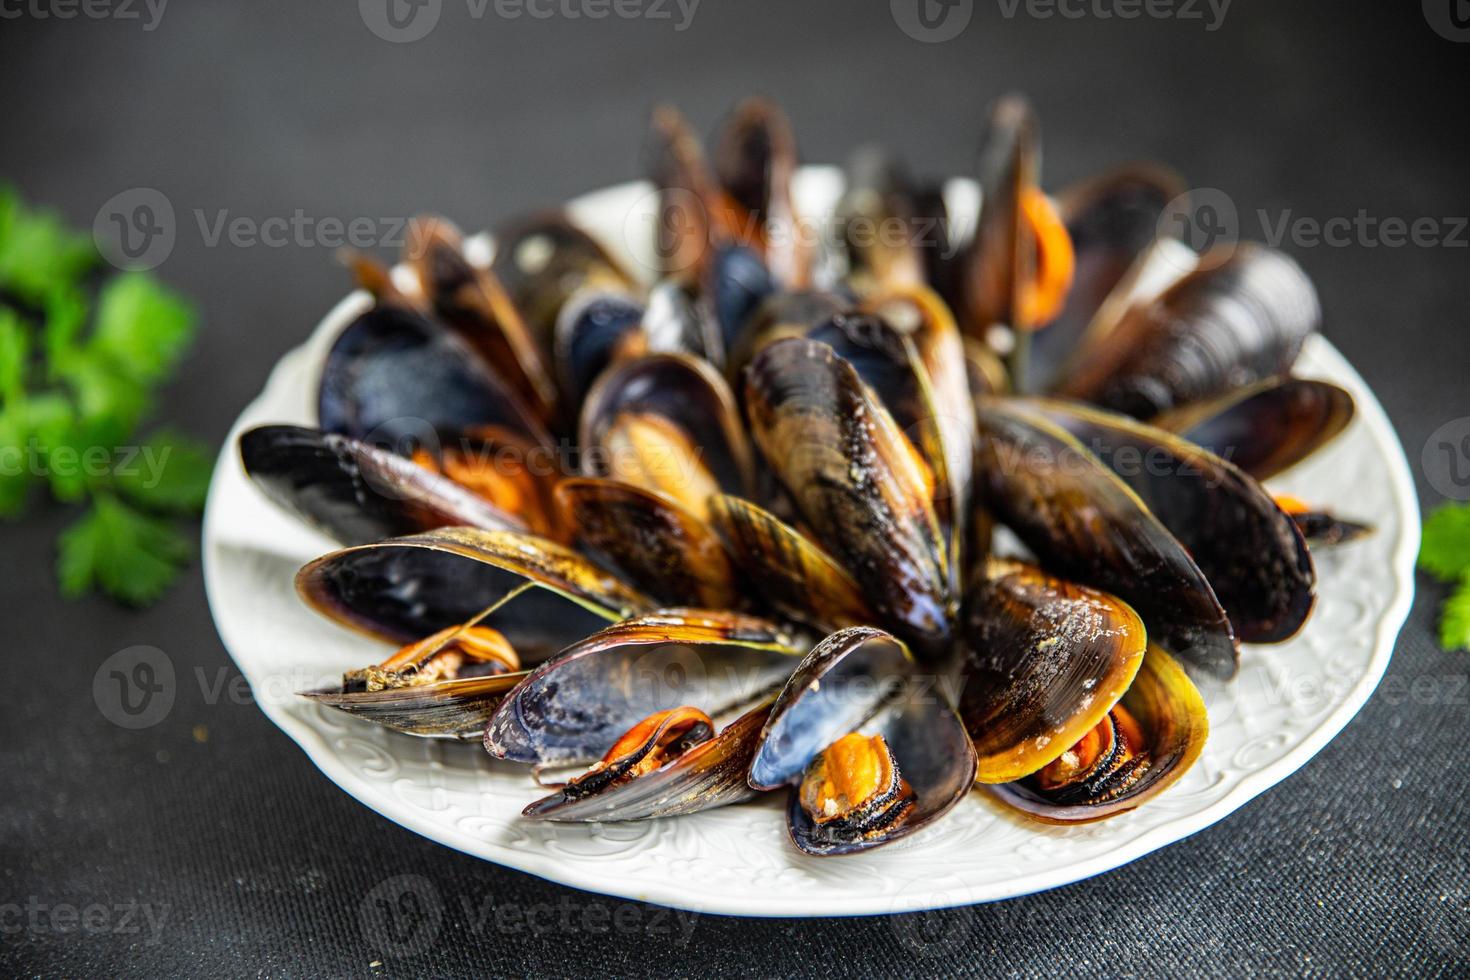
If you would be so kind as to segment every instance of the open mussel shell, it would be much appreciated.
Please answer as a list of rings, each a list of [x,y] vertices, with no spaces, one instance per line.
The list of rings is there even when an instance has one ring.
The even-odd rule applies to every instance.
[[[710,608],[736,608],[742,604],[742,590],[720,537],[702,520],[663,494],[608,479],[579,478],[563,480],[555,491],[564,526],[569,527],[580,549],[602,564],[621,573],[623,578],[665,605]]]
[[[920,248],[921,225],[917,222],[913,183],[899,161],[880,147],[867,145],[853,155],[846,169],[846,187],[836,209],[836,218],[848,265],[848,279],[862,292],[890,287],[922,284],[925,280],[924,260]]]
[[[723,190],[749,220],[741,223],[755,233],[744,235],[780,283],[789,287],[805,286],[810,278],[811,250],[800,227],[794,205],[792,184],[798,164],[797,146],[789,121],[777,106],[765,99],[753,98],[740,102],[723,125],[712,154],[714,170]]]
[[[524,530],[522,521],[452,481],[395,454],[341,435],[290,425],[265,425],[245,431],[238,440],[244,470],[271,500],[345,545],[360,544],[445,526],[466,525],[491,530]]]
[[[1131,605],[1143,618],[1152,641],[1213,676],[1229,679],[1236,671],[1238,652],[1231,623],[1203,572],[1185,549],[1127,484],[1064,429],[1030,409],[1008,400],[983,400],[976,406],[980,437],[976,471],[983,502],[1001,522],[1012,529],[1050,572],[1109,592]]]
[[[674,760],[652,771],[582,795],[572,796],[559,792],[532,803],[523,810],[523,817],[558,822],[624,821],[684,815],[749,800],[756,795],[745,776],[771,705],[767,702],[738,717],[717,734],[678,755]]]
[[[628,291],[637,289],[637,279],[597,240],[558,211],[530,216],[496,233],[496,251],[491,269],[518,309],[545,352],[552,351],[555,322],[565,302],[581,289],[591,287]]]
[[[738,230],[731,224],[734,216],[706,158],[699,138],[683,115],[672,106],[659,106],[652,115],[648,145],[648,172],[660,195],[655,244],[663,275],[682,281],[697,282],[712,255],[712,247],[730,242]]]
[[[648,339],[643,330],[644,307],[628,293],[593,288],[581,291],[568,299],[559,313],[555,327],[555,358],[563,391],[570,405],[578,406],[599,375],[610,365],[640,356],[648,351]]]
[[[365,312],[343,330],[327,354],[320,381],[318,409],[320,428],[404,452],[432,442],[450,442],[467,427],[495,426],[519,433],[538,444],[550,444],[541,422],[495,372],[461,337],[416,312],[393,305],[379,305]]]
[[[1044,391],[1051,386],[1106,303],[1127,291],[1159,236],[1161,225],[1167,227],[1166,210],[1186,189],[1180,176],[1159,165],[1142,163],[1123,166],[1064,188],[1058,195],[1058,208],[1074,250],[1074,281],[1061,312],[1032,338],[1026,379],[1020,387],[1026,391]]]
[[[1054,578],[1034,566],[1006,559],[990,559],[965,594],[963,675],[965,684],[958,706],[978,756],[977,781],[984,783],[1006,783],[1033,773],[1063,754],[1099,723],[1130,686],[1143,661],[1147,642],[1142,621],[1129,606],[1109,594]]]
[[[1032,108],[1024,98],[1013,94],[997,99],[989,109],[976,174],[983,196],[974,238],[961,265],[963,281],[960,314],[964,331],[979,339],[988,327],[998,323],[1019,327],[1029,326],[1016,323],[1018,284],[1031,277],[1033,260],[1021,215],[1022,195],[1037,184],[1039,126]]]
[[[1307,546],[1292,520],[1253,479],[1226,460],[1172,434],[1122,416],[1078,404],[1039,400],[1014,404],[1017,412],[1033,411],[1067,430],[1132,489],[1160,522],[1182,543],[1201,570],[1230,618],[1237,637],[1244,642],[1268,643],[1285,641],[1302,627],[1315,601],[1316,574]]]
[[[682,354],[653,354],[614,366],[601,377],[583,404],[579,429],[583,472],[587,476],[611,476],[668,494],[699,514],[709,489],[750,496],[753,488],[753,462],[734,396],[723,378],[708,362]]]
[[[556,418],[558,393],[540,345],[504,288],[488,269],[473,265],[464,254],[462,236],[454,225],[443,218],[427,217],[413,220],[404,255],[418,276],[427,299],[438,318],[465,339],[502,376],[543,423],[551,424]]]
[[[768,719],[749,772],[750,784],[759,791],[793,786],[788,812],[788,829],[800,850],[813,855],[839,855],[870,849],[919,831],[956,805],[971,788],[976,770],[975,754],[965,728],[936,685],[926,683],[901,642],[880,629],[855,627],[833,633],[806,656],[780,693]],[[796,789],[811,764],[838,740],[854,732],[867,736],[880,735],[891,753],[894,766],[913,793],[913,804],[900,820],[867,831],[836,836],[821,830],[801,803]]]
[[[1236,246],[1222,246],[1202,256],[1197,268],[1157,297],[1132,306],[1113,329],[1100,336],[1088,336],[1072,361],[1074,366],[1057,390],[1063,396],[1084,400],[1143,419],[1288,372],[1307,337],[1319,327],[1321,313],[1315,287],[1300,266],[1284,252],[1246,242]]]
[[[726,377],[738,384],[746,367],[759,351],[770,344],[789,337],[805,337],[810,330],[828,321],[848,308],[847,300],[837,294],[819,290],[782,291],[767,296],[750,316],[744,328],[728,352],[725,365]]]
[[[1267,480],[1317,452],[1343,432],[1356,414],[1352,395],[1340,386],[1319,380],[1287,377],[1271,379],[1232,391],[1216,399],[1194,404],[1153,418],[1151,424],[1175,433],[1227,460],[1258,480]]]
[[[1133,770],[1136,775],[1125,787],[1101,781],[1092,794],[1073,792],[1071,801],[1061,804],[1040,790],[1032,779],[985,787],[998,801],[1035,819],[1054,824],[1074,824],[1099,820],[1134,808],[1157,795],[1180,778],[1201,755],[1208,732],[1208,717],[1202,697],[1180,665],[1160,647],[1150,645],[1137,676],[1119,703],[1140,726],[1144,742],[1139,754],[1145,757],[1146,764]]]
[[[304,566],[296,576],[297,591],[308,604],[332,620],[377,637],[401,643],[414,641],[444,628],[473,620],[498,601],[509,600],[482,622],[505,635],[525,663],[535,663],[608,623],[651,608],[651,600],[578,554],[551,541],[525,534],[456,527],[393,539],[330,553]]]
[[[584,638],[533,671],[505,700],[485,730],[485,748],[494,757],[528,764],[559,765],[590,762],[601,757],[625,732],[650,715],[685,705],[697,707],[713,716],[753,704],[765,698],[789,677],[806,645],[786,627],[764,619],[726,611],[674,609],[623,621]]]
[[[948,642],[951,598],[945,543],[932,504],[932,475],[886,409],[874,398],[854,369],[827,345],[795,337],[765,347],[746,372],[746,403],[755,440],[820,545],[853,576],[876,611],[926,658],[941,655]]]
[[[727,543],[729,554],[752,588],[777,612],[825,631],[872,622],[875,618],[854,579],[817,545],[764,509],[743,498],[720,494],[710,502],[710,522]]]
[[[304,692],[301,696],[313,702],[337,709],[396,731],[420,737],[467,740],[480,737],[488,721],[507,693],[526,677],[527,671],[452,679],[430,684],[372,691],[339,688]]]

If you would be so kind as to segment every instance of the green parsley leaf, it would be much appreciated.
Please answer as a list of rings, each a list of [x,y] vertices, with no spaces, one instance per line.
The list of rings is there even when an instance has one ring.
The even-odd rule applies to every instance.
[[[10,402],[0,414],[0,517],[17,517],[25,508],[30,490],[31,474],[26,464],[25,447],[27,432],[23,405]]]
[[[20,317],[12,310],[0,306],[0,398],[7,404],[16,402],[24,397],[26,374],[30,360],[30,338]]]
[[[1446,581],[1455,581],[1470,570],[1470,504],[1449,503],[1437,508],[1424,522],[1418,563],[1420,568]]]
[[[140,447],[136,456],[114,472],[114,486],[131,500],[150,509],[190,513],[202,508],[208,490],[215,457],[208,445],[166,430],[157,433]]]
[[[1456,589],[1444,603],[1441,610],[1440,631],[1440,644],[1444,650],[1470,650],[1470,573],[1460,579]]]
[[[99,255],[89,235],[71,232],[60,219],[53,213],[26,209],[12,189],[0,189],[0,287],[36,305],[41,305],[52,290],[79,281],[96,262]]]
[[[85,323],[88,310],[87,300],[80,290],[69,288],[62,288],[53,291],[47,298],[43,331],[43,341],[46,355],[50,362],[49,379],[54,381],[60,377],[59,369],[75,351],[77,339]]]
[[[66,361],[62,369],[66,381],[74,393],[79,416],[94,430],[95,445],[115,445],[126,440],[151,406],[151,396],[147,386],[127,373],[119,371],[107,358],[95,350],[79,351]]]
[[[92,347],[138,382],[158,381],[174,368],[193,336],[195,316],[191,305],[144,273],[122,273],[108,282],[100,294],[95,331],[91,340]]]
[[[174,579],[181,564],[192,555],[191,541],[166,521],[138,512],[109,494],[98,494],[91,509],[80,520],[66,529],[60,537],[57,571],[62,593],[76,598],[95,586],[127,604],[142,605],[156,600]]]

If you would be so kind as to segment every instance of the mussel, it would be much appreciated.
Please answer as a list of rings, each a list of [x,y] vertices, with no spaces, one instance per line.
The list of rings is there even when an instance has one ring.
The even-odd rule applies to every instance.
[[[1012,402],[1012,408],[1019,413],[1032,412],[1065,429],[1117,475],[1185,548],[1203,573],[1231,620],[1236,636],[1244,642],[1267,643],[1284,641],[1301,629],[1315,601],[1316,575],[1310,554],[1294,523],[1256,481],[1226,460],[1186,440],[1127,417],[1072,403],[1039,400]]]
[[[450,525],[467,525],[489,530],[526,530],[523,519],[451,480],[388,451],[339,435],[297,426],[271,425],[249,429],[239,437],[240,456],[248,476],[275,502],[343,544],[360,544]]]
[[[340,686],[301,693],[304,698],[406,734],[435,738],[470,739],[479,737],[504,695],[526,676],[514,647],[497,630],[477,625],[450,626],[422,640],[405,645],[379,665],[347,672]]]
[[[790,835],[801,851],[820,856],[854,853],[892,842],[927,826],[957,804],[969,790],[976,773],[976,757],[964,727],[934,676],[923,676],[901,642],[878,628],[854,627],[834,633],[810,651],[780,693],[766,723],[749,772],[750,786],[765,791],[792,786],[787,812]]]
[[[1058,424],[1009,400],[985,400],[977,406],[980,435],[977,472],[984,501],[1000,521],[1010,527],[1041,560],[1043,565],[1071,580],[1103,589],[1128,602],[1139,612],[1155,642],[1200,669],[1223,679],[1234,675],[1239,657],[1230,621],[1205,575],[1182,545],[1136,495],[1112,470]]]
[[[304,600],[328,618],[376,637],[400,643],[413,642],[448,626],[474,622],[492,627],[505,636],[526,664],[534,664],[605,624],[654,607],[650,599],[576,553],[553,542],[525,534],[454,527],[389,540],[330,553],[304,566],[298,574],[295,586]]]
[[[1013,560],[992,558],[979,570],[966,593],[962,671],[965,684],[958,707],[978,755],[977,780],[983,783],[1006,783],[1028,776],[1051,764],[1098,726],[1132,683],[1143,661],[1147,642],[1143,624],[1132,608],[1109,594],[1050,576],[1037,567]]]
[[[746,372],[746,403],[755,440],[819,543],[853,576],[876,611],[926,657],[941,656],[950,635],[951,598],[946,546],[934,511],[932,474],[884,407],[874,397],[853,368],[825,344],[792,337],[764,348]]]
[[[691,706],[713,717],[760,703],[788,678],[805,646],[800,635],[779,624],[756,617],[714,610],[666,610],[616,623],[581,640],[531,672],[505,700],[485,730],[485,746],[493,757],[539,766],[585,764],[601,758],[634,726],[656,713]]]
[[[1198,268],[1153,299],[1130,307],[1114,328],[1102,335],[1089,334],[1072,359],[1074,370],[1060,383],[1059,393],[1144,419],[1287,372],[1297,357],[1307,336],[1319,327],[1320,307],[1314,286],[1298,264],[1283,252],[1250,243],[1222,246],[1200,257]]]
[[[745,776],[769,707],[767,702],[738,717],[716,735],[714,721],[700,709],[686,706],[658,712],[634,726],[589,770],[566,783],[556,793],[527,805],[522,814],[528,818],[561,822],[618,821],[684,815],[744,801],[756,796]]]

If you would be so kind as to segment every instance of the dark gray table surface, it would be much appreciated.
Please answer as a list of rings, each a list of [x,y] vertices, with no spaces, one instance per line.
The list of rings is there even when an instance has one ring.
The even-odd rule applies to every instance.
[[[1437,35],[1418,4],[1235,1],[1216,31],[1205,20],[1101,17],[1036,17],[1050,7],[981,2],[957,39],[925,44],[904,35],[887,3],[702,2],[686,31],[674,20],[504,17],[446,0],[436,29],[413,44],[378,39],[352,4],[179,2],[140,19],[61,17],[66,0],[0,5],[0,176],[85,228],[109,197],[136,186],[161,190],[178,213],[178,241],[158,274],[198,300],[206,323],[186,370],[164,399],[161,414],[214,441],[347,285],[329,247],[210,244],[196,216],[377,218],[441,211],[470,229],[638,173],[645,116],[656,101],[675,99],[706,129],[741,94],[769,92],[791,111],[807,161],[839,161],[860,141],[886,141],[934,174],[969,170],[984,104],[1009,88],[1029,93],[1045,121],[1047,182],[1053,186],[1128,157],[1157,157],[1236,202],[1246,235],[1262,236],[1257,215],[1433,218],[1444,234],[1470,209],[1463,72],[1470,48]],[[446,850],[386,821],[340,792],[246,699],[210,698],[213,682],[237,676],[211,624],[197,567],[153,609],[130,613],[98,599],[66,604],[54,592],[52,542],[70,514],[53,506],[3,530],[4,679],[0,692],[0,975],[534,973],[732,974],[989,973],[1025,976],[1235,972],[1461,974],[1469,967],[1466,655],[1440,653],[1431,636],[1440,587],[1425,580],[1381,690],[1347,729],[1299,773],[1214,827],[1114,872],[1031,898],[917,916],[815,922],[687,918],[563,888]],[[1465,397],[1468,249],[1455,246],[1287,243],[1321,287],[1329,336],[1373,384],[1408,451],[1425,507],[1440,501],[1418,460],[1436,428],[1470,411]],[[135,643],[162,647],[186,679],[166,720],[140,732],[112,726],[93,703],[92,675],[110,653]],[[445,916],[426,953],[395,959],[360,924],[382,881],[420,875],[441,897]],[[104,909],[72,925],[63,909]],[[503,911],[532,909],[528,925]]]

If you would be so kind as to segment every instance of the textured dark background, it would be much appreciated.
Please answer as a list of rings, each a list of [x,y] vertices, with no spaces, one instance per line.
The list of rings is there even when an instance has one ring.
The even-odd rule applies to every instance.
[[[1197,21],[1005,18],[996,0],[983,0],[959,39],[925,45],[899,31],[887,3],[703,0],[687,32],[666,21],[469,17],[464,0],[446,0],[439,27],[418,43],[389,44],[370,34],[353,3],[178,2],[147,32],[140,21],[9,17],[0,21],[0,177],[87,227],[104,201],[133,186],[162,190],[180,215],[179,242],[158,273],[198,300],[206,320],[199,345],[162,413],[217,440],[275,363],[346,290],[329,248],[207,247],[191,214],[392,216],[439,210],[471,228],[638,173],[643,120],[654,102],[674,98],[706,129],[741,94],[769,92],[791,111],[808,161],[840,161],[859,140],[885,140],[936,174],[970,169],[983,106],[1004,89],[1026,90],[1045,121],[1049,185],[1136,155],[1168,160],[1197,185],[1223,188],[1247,217],[1260,208],[1312,216],[1443,217],[1470,213],[1463,73],[1470,47],[1438,37],[1415,4],[1236,0],[1218,31]],[[1221,972],[1462,974],[1467,967],[1466,659],[1437,651],[1430,634],[1440,588],[1425,581],[1389,671],[1395,680],[1303,771],[1217,826],[1111,874],[1032,898],[920,916],[832,921],[694,920],[686,943],[678,920],[632,905],[619,936],[596,931],[622,905],[464,857],[391,825],[335,789],[252,704],[212,704],[189,682],[165,722],[135,733],[108,724],[90,695],[97,664],[131,643],[163,647],[185,677],[233,670],[213,630],[197,569],[152,610],[134,614],[98,600],[66,605],[54,594],[52,540],[69,515],[54,508],[3,530],[4,677],[0,693],[0,906],[146,903],[169,914],[156,942],[144,931],[0,931],[0,974],[74,974],[687,973],[985,972],[1026,976]],[[1415,466],[1431,431],[1470,410],[1465,399],[1466,248],[1293,248],[1321,287],[1330,335],[1379,392]],[[423,875],[447,905],[438,940],[419,957],[382,957],[359,927],[359,909],[382,880]],[[549,907],[536,932],[471,921],[460,902]],[[1441,499],[1418,472],[1422,504]]]

